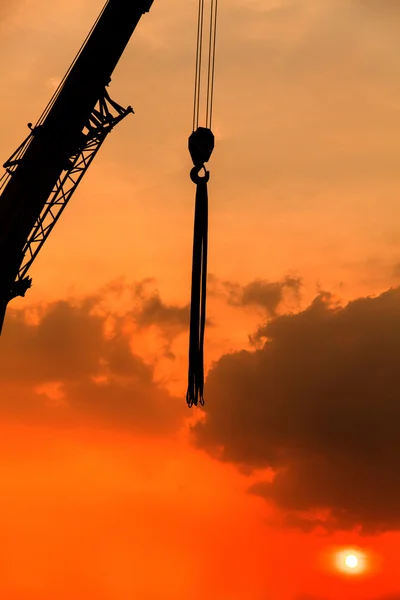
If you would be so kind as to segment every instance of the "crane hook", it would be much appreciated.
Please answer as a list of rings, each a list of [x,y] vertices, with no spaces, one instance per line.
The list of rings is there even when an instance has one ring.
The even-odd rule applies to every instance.
[[[200,165],[197,165],[192,168],[190,172],[190,177],[193,183],[197,184],[202,183],[206,183],[208,182],[210,177],[210,173],[206,168],[204,164]],[[204,169],[204,175],[200,177],[200,171]]]

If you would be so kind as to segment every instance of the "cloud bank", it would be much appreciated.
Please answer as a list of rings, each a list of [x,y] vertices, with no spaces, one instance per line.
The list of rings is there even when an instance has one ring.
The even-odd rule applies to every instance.
[[[184,403],[173,397],[155,381],[153,369],[131,346],[131,337],[126,328],[127,323],[135,324],[133,314],[110,317],[106,310],[100,308],[101,298],[95,296],[78,301],[58,301],[38,309],[33,316],[32,310],[9,310],[0,345],[0,410],[3,416],[26,421],[50,422],[62,426],[97,424],[106,427],[124,429],[144,434],[170,434],[176,430],[185,414]],[[153,320],[160,328],[165,314],[180,315],[179,308],[165,305],[157,295],[157,308]],[[146,314],[146,324],[150,318],[147,297],[137,309],[140,327],[144,326],[142,315]]]
[[[297,314],[278,316],[257,330],[257,337],[265,342],[261,350],[253,352],[243,351],[223,356],[212,368],[207,379],[207,418],[192,429],[195,443],[215,457],[247,469],[272,468],[276,474],[273,481],[261,481],[251,487],[251,492],[261,496],[281,509],[287,524],[308,530],[319,525],[329,529],[351,529],[357,527],[364,532],[379,532],[400,528],[400,480],[396,475],[400,458],[400,368],[400,289],[392,289],[375,298],[360,298],[343,307],[336,305],[329,294],[321,293],[307,309]]]

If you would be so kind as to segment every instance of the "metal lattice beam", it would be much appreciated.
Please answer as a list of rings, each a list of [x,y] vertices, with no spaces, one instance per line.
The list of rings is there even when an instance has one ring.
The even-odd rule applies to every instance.
[[[100,148],[106,137],[113,127],[129,114],[134,112],[131,107],[123,108],[111,99],[106,91],[91,114],[83,133],[83,143],[78,153],[70,157],[68,167],[60,176],[54,188],[32,230],[23,249],[23,260],[20,266],[13,291],[13,296],[22,295],[30,285],[30,280],[27,276],[28,271],[80,182]]]

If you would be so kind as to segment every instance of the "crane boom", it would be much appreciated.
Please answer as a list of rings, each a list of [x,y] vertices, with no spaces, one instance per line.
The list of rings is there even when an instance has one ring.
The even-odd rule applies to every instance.
[[[126,115],[133,112],[131,107],[123,108],[111,99],[106,90],[114,70],[142,15],[150,10],[153,0],[108,0],[84,44],[45,111],[34,127],[30,124],[30,135],[4,165],[6,172],[2,179],[0,208],[0,333],[8,301],[17,296],[23,296],[32,283],[27,274],[28,270],[107,135]]]

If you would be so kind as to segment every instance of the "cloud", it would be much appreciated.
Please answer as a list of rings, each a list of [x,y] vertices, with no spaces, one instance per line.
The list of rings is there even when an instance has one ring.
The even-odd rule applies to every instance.
[[[157,289],[148,286],[154,286],[154,280],[150,279],[146,279],[133,286],[133,298],[135,305],[130,315],[135,322],[136,326],[139,330],[144,330],[155,327],[164,339],[163,356],[174,361],[176,357],[172,349],[172,345],[177,336],[189,329],[190,310],[189,305],[180,306],[163,302]]]
[[[9,310],[0,343],[0,410],[3,417],[50,422],[60,425],[71,425],[97,423],[102,426],[129,430],[145,434],[170,433],[178,427],[184,414],[183,404],[155,382],[152,367],[146,364],[142,358],[131,349],[131,341],[125,331],[126,320],[131,321],[131,316],[119,316],[113,319],[110,327],[108,313],[100,308],[102,298],[94,296],[78,301],[59,301],[37,309],[34,314],[31,310]]]
[[[308,529],[321,524],[328,529],[359,527],[363,532],[376,532],[400,528],[400,480],[396,475],[400,458],[400,369],[400,289],[392,289],[375,298],[360,298],[341,308],[328,293],[321,293],[306,310],[297,314],[278,316],[258,330],[257,335],[266,342],[262,349],[253,352],[243,351],[225,355],[213,366],[207,379],[207,419],[193,427],[194,442],[214,456],[247,469],[272,467],[275,473],[273,481],[260,481],[249,490],[281,508],[288,524]]]
[[[262,280],[256,280],[246,285],[240,289],[236,285],[226,282],[225,286],[228,291],[228,303],[234,305],[243,307],[248,306],[259,306],[265,309],[268,315],[275,315],[278,307],[284,299],[285,292],[290,291],[298,297],[300,287],[301,283],[300,279],[287,276],[284,280],[277,282],[273,282]]]
[[[257,307],[263,309],[267,316],[275,316],[280,305],[286,301],[294,298],[297,303],[299,299],[300,290],[302,283],[300,278],[291,276],[287,276],[283,279],[279,281],[270,281],[261,279],[257,279],[243,286],[235,282],[229,281],[224,281],[220,282],[215,276],[210,275],[210,290],[211,294],[222,297],[227,301],[229,305],[239,307]]]
[[[150,282],[146,280],[135,285],[135,297],[139,300],[140,304],[133,312],[137,326],[143,328],[154,326],[158,326],[168,337],[176,335],[188,329],[189,323],[189,305],[180,306],[164,303],[160,297],[158,289],[152,290],[149,294],[146,284]]]

